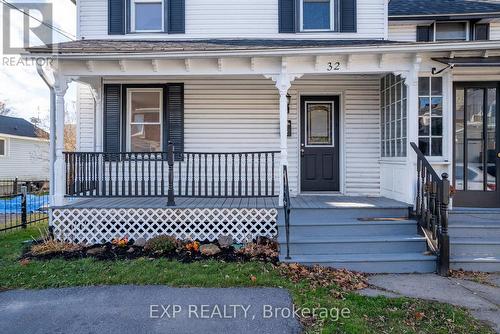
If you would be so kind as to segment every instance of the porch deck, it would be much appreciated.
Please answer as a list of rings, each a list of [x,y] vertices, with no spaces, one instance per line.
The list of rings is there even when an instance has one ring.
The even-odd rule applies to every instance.
[[[153,209],[164,209],[168,208],[183,209],[205,208],[209,209],[216,208],[234,208],[241,209],[245,208],[260,209],[268,209],[279,208],[278,198],[274,197],[248,198],[176,198],[176,207],[167,207],[167,198],[150,197],[141,198],[127,197],[125,198],[97,198],[75,199],[63,206],[53,208],[62,209]],[[408,208],[408,204],[383,197],[365,197],[333,195],[329,196],[323,195],[301,195],[296,197],[291,197],[291,203],[292,209],[327,209],[350,208]]]

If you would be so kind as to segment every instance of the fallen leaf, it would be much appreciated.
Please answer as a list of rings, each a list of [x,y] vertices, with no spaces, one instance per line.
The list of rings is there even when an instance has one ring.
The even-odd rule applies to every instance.
[[[252,275],[251,274],[250,278],[252,282],[256,282],[257,280],[256,276]]]
[[[422,312],[416,312],[415,315],[415,319],[419,321],[420,320],[422,320],[425,316],[426,315]]]
[[[21,266],[27,266],[30,262],[30,260],[28,259],[23,259],[19,261]]]

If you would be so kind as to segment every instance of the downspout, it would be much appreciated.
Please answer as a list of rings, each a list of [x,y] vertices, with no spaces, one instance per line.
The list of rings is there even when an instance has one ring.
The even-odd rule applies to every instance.
[[[55,178],[53,165],[54,167],[56,153],[55,146],[55,129],[56,123],[55,118],[55,94],[54,83],[48,78],[41,65],[37,64],[37,71],[39,75],[48,87],[50,91],[50,126],[49,137],[50,141],[49,146],[49,161],[50,171],[49,190],[50,194],[51,202],[55,192],[54,186],[54,182]],[[51,226],[51,213],[49,216],[49,230]]]

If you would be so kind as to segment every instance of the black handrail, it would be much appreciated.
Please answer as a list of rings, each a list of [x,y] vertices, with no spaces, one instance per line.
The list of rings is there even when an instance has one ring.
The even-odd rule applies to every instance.
[[[415,206],[415,214],[418,220],[419,227],[429,242],[430,249],[437,255],[437,270],[440,275],[445,276],[449,275],[449,260],[450,254],[448,228],[448,208],[450,200],[450,183],[447,173],[443,173],[440,177],[416,144],[412,142],[411,145],[417,156],[417,190]]]
[[[286,245],[286,258],[287,260],[291,259],[290,254],[289,244],[290,224],[290,218],[291,206],[289,190],[289,185],[287,167],[285,164],[283,167],[283,203],[285,223]]]
[[[169,144],[167,152],[125,152],[113,153],[91,152],[65,152],[66,176],[66,196],[77,197],[168,197],[168,205],[175,206],[175,197],[210,198],[242,198],[275,197],[280,193],[274,182],[279,151],[239,152],[174,152],[173,144]]]

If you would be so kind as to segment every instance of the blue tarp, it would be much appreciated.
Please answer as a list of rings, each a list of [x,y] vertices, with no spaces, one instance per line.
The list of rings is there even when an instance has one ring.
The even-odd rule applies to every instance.
[[[46,210],[49,200],[47,195],[42,195],[40,196],[29,194],[27,196],[27,213]],[[0,213],[21,213],[21,196],[17,196],[9,199],[0,199]]]

